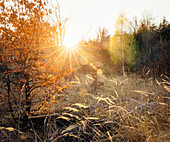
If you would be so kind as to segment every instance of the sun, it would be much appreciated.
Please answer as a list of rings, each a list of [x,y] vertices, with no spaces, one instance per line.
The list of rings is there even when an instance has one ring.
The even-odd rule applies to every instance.
[[[63,44],[66,48],[71,49],[75,48],[78,43],[76,40],[72,39],[64,39]]]

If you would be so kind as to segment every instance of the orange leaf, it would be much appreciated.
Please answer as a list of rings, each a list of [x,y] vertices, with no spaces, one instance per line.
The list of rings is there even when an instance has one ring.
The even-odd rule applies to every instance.
[[[0,6],[3,6],[3,2],[2,3],[1,1]]]
[[[27,111],[25,113],[28,117],[28,111]]]

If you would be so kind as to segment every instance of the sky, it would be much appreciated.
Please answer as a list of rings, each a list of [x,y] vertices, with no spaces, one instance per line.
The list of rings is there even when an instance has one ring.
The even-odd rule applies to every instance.
[[[144,13],[144,11],[150,11],[155,19],[155,23],[161,23],[159,22],[163,20],[164,15],[169,22],[170,20],[170,0],[58,0],[60,7],[60,11],[63,18],[69,18],[69,19],[66,24],[66,31],[65,40],[66,42],[75,43],[83,39],[88,40],[86,39],[92,38],[90,39],[96,38],[96,35],[100,25],[100,27],[108,29],[110,35],[113,35],[115,29],[114,26],[117,18],[121,11],[125,12],[125,16],[129,19],[131,19],[135,16],[137,16],[139,20],[142,16],[142,13]]]

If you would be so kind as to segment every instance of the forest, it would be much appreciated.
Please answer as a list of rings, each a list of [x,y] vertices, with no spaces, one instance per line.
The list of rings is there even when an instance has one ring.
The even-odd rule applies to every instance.
[[[99,27],[96,38],[87,40],[83,39],[78,43],[72,47],[66,47],[63,43],[66,31],[65,26],[69,19],[61,17],[60,5],[51,3],[45,0],[2,0],[0,3],[0,141],[17,142],[73,142],[71,141],[80,142],[104,141],[117,142],[122,141],[137,142],[151,142],[168,141],[170,136],[170,131],[169,127],[170,119],[170,81],[170,25],[165,16],[158,25],[154,22],[154,18],[150,12],[144,12],[141,19],[135,16],[132,20],[127,19],[125,13],[121,12],[118,16],[114,26],[116,30],[111,36],[106,27]]]

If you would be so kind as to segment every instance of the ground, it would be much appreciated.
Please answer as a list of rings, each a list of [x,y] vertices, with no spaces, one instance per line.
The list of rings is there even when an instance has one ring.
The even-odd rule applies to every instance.
[[[166,76],[162,79],[156,80],[151,77],[143,78],[139,74],[133,73],[127,73],[126,77],[122,77],[121,70],[118,74],[110,63],[107,64],[105,59],[101,60],[101,57],[91,58],[91,62],[80,66],[78,70],[71,76],[72,87],[67,90],[65,93],[55,94],[53,98],[56,102],[49,100],[49,106],[39,110],[36,116],[30,116],[30,123],[28,128],[20,131],[15,128],[9,126],[12,124],[10,117],[7,112],[4,114],[5,105],[1,103],[1,108],[3,115],[1,113],[0,124],[0,135],[1,141],[14,141],[18,140],[25,141],[70,141],[143,141],[168,141],[170,136],[169,133],[169,124],[170,120],[169,115],[170,110],[169,105],[170,104],[169,97],[169,81]],[[33,109],[36,108],[36,104],[34,104]]]

